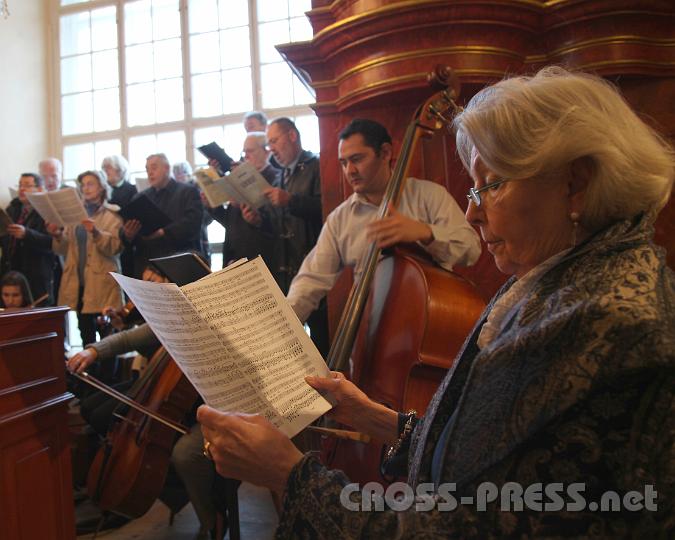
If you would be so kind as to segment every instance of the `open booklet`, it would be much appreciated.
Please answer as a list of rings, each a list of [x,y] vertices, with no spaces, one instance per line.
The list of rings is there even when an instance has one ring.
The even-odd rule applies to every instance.
[[[62,227],[72,225],[77,225],[88,217],[76,188],[65,188],[54,191],[46,192],[26,193],[27,200],[46,222],[56,224]]]
[[[328,368],[260,257],[253,260],[235,264],[180,288],[174,284],[145,282],[112,273],[113,277],[120,283],[161,342],[209,406],[223,411],[261,414],[288,436],[292,437],[332,407],[331,403],[303,381],[306,375],[329,376]]]
[[[205,195],[211,207],[217,207],[228,201],[234,201],[240,204],[245,204],[256,209],[265,205],[268,201],[263,193],[270,185],[254,166],[248,163],[241,163],[228,174],[220,178],[212,168],[196,170],[195,178]]]

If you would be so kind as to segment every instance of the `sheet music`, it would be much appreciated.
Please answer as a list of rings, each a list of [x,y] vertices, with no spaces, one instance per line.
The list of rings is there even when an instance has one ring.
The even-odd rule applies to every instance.
[[[306,375],[330,376],[325,362],[309,337],[261,258],[257,258],[251,261],[224,269],[180,288],[213,331],[217,333],[230,352],[247,365],[244,372],[259,389],[263,396],[288,423],[287,430],[290,437],[330,409],[330,403],[303,381]]]
[[[212,274],[180,289],[173,284],[159,284],[141,281],[116,274],[112,275],[129,295],[157,336],[207,403],[220,410],[262,414],[290,438],[330,408],[330,404],[304,381],[304,376],[309,374],[328,375],[328,369],[260,258],[250,262]],[[273,284],[281,300],[263,289],[269,288],[269,280]],[[299,330],[299,337],[293,336]]]
[[[276,415],[257,394],[255,389],[243,375],[236,359],[221,342],[216,334],[212,332],[180,290],[175,284],[146,282],[112,273],[114,277],[132,299],[134,303],[159,340],[195,387],[207,404],[220,410],[237,411],[262,414],[272,421]]]
[[[218,178],[216,172],[216,178],[213,178],[209,170],[200,169],[195,172],[195,179],[206,197],[211,208],[216,208],[231,200],[237,200],[237,194],[230,189],[224,178]]]
[[[35,209],[43,218],[46,222],[55,223],[61,226],[75,225],[79,224],[88,217],[77,191],[75,188],[66,188],[49,192],[26,193],[28,200]]]
[[[270,186],[264,178],[257,170],[254,166],[249,163],[245,162],[234,168],[229,175],[225,177],[236,191],[241,202],[248,204],[251,208],[260,208],[266,204],[267,200],[262,191],[270,187]]]

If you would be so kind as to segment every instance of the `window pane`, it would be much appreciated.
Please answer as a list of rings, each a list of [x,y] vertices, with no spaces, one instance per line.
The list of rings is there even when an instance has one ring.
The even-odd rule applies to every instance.
[[[221,64],[223,69],[233,68],[247,66],[251,65],[250,54],[250,47],[248,26],[234,29],[221,31],[220,36]]]
[[[100,50],[117,48],[117,36],[116,13],[116,8],[112,6],[104,8],[92,10],[91,15],[92,49],[96,51]]]
[[[91,132],[93,128],[92,96],[91,92],[70,95],[62,97],[62,135],[68,135],[82,133]]]
[[[86,54],[67,58],[61,59],[61,93],[64,94],[87,91],[92,89],[91,55]]]
[[[63,6],[72,5],[80,3],[85,3],[91,1],[89,0],[61,0],[61,1],[60,5]]]
[[[242,123],[240,122],[234,124],[228,124],[224,126],[223,148],[230,156],[234,157],[239,156],[242,150],[244,140],[246,136],[246,133]]]
[[[120,125],[119,101],[118,88],[95,91],[93,96],[94,102],[94,130],[98,132],[110,130],[119,129]]]
[[[193,135],[193,139],[195,146],[193,153],[193,162],[196,167],[204,167],[208,165],[206,158],[195,148],[214,141],[222,146],[222,141],[224,137],[222,126],[212,126],[214,127],[203,128],[194,130]]]
[[[252,109],[251,68],[242,68],[240,69],[224,71],[222,75],[223,79],[223,92],[222,96],[223,102],[223,109],[225,113],[243,112]]]
[[[293,75],[294,104],[298,105],[303,104],[309,104],[315,102],[315,98],[310,92],[300,79],[295,75]]]
[[[278,63],[261,66],[261,76],[262,98],[263,108],[273,108],[286,106],[293,103],[293,92],[292,73],[289,67],[284,63]]]
[[[154,71],[156,79],[167,79],[173,77],[180,77],[182,74],[182,60],[180,39],[171,39],[154,43]]]
[[[188,6],[189,30],[191,34],[218,30],[218,9],[216,0],[190,0]]]
[[[152,27],[151,9],[151,4],[150,0],[139,0],[141,1],[125,3],[125,42],[127,45],[139,43],[146,43],[152,40],[152,35],[150,31]]]
[[[220,24],[220,28],[230,28],[238,26],[244,26],[249,24],[248,9],[248,0],[219,0]]]
[[[184,117],[183,92],[182,79],[170,79],[156,82],[155,87],[156,107],[157,123],[164,122],[182,120]]]
[[[97,89],[118,87],[118,78],[117,49],[101,52],[93,53],[92,58],[93,80],[93,87]]]
[[[89,12],[84,12],[60,17],[60,53],[62,57],[76,54],[80,54],[90,52],[91,48],[89,17]]]
[[[286,19],[288,16],[288,4],[287,0],[257,0],[257,13],[259,21],[269,21],[282,19]]]
[[[178,7],[178,0],[153,0],[152,8],[153,30],[153,39],[158,40],[180,36],[180,13]]]
[[[145,176],[145,167],[147,156],[157,152],[156,141],[156,135],[152,134],[143,136],[131,137],[129,140],[129,158],[130,168],[134,171],[141,171],[141,176]]]
[[[108,156],[117,154],[121,154],[121,144],[119,139],[114,139],[112,140],[100,141],[95,143],[95,168],[100,169],[103,159]]]
[[[220,243],[224,242],[225,236],[225,230],[223,226],[218,221],[214,220],[207,228],[207,236],[210,243]]]
[[[153,105],[155,100],[153,83],[146,83],[142,84],[132,85],[127,87],[127,110],[128,122],[130,126],[151,124],[155,122],[155,110]]]
[[[269,63],[278,62],[281,58],[274,46],[276,44],[281,44],[290,42],[289,31],[289,24],[287,20],[277,22],[260,24],[258,33],[260,41],[260,59],[261,63]]]
[[[296,126],[301,135],[302,147],[314,152],[320,152],[320,143],[318,118],[313,114],[296,117],[295,122]]]
[[[151,81],[154,79],[153,62],[153,51],[152,44],[144,44],[126,48],[126,73],[127,83],[131,84],[141,82]]]
[[[160,133],[157,136],[157,151],[165,153],[172,164],[178,161],[185,161],[185,133],[182,131],[174,131],[176,132]]]
[[[219,72],[209,74],[192,76],[192,112],[195,117],[205,117],[222,115],[222,102],[221,74]]]
[[[64,169],[63,174],[65,179],[76,179],[81,172],[97,168],[94,155],[94,147],[93,143],[86,143],[82,144],[74,145],[64,147]]]
[[[311,0],[293,0],[289,2],[289,13],[290,17],[298,16],[302,16],[306,18],[304,14],[312,9]]]
[[[210,33],[195,35],[190,38],[190,68],[192,73],[203,73],[217,71],[220,69],[219,47],[219,36],[217,32],[210,32]]]
[[[310,41],[313,37],[313,31],[309,20],[304,16],[302,17],[290,19],[290,38],[292,42],[303,41]]]

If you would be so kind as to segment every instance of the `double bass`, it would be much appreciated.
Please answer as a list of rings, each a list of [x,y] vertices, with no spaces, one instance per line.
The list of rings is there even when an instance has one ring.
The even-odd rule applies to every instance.
[[[382,252],[373,241],[364,257],[362,274],[352,287],[328,356],[330,370],[342,372],[372,399],[398,411],[415,409],[419,414],[423,412],[436,389],[452,364],[453,359],[484,307],[484,301],[473,285],[465,279],[434,264],[426,253],[413,247],[395,247],[381,260]],[[379,210],[378,219],[385,217],[390,204],[397,207],[415,148],[421,139],[448,125],[459,108],[454,102],[459,92],[459,82],[449,68],[438,67],[429,77],[430,81],[443,87],[418,108],[406,131],[400,154]],[[385,444],[373,441],[366,444],[349,440],[337,440],[330,444],[324,444],[323,460],[326,465],[344,470],[353,481],[385,480],[378,471]]]

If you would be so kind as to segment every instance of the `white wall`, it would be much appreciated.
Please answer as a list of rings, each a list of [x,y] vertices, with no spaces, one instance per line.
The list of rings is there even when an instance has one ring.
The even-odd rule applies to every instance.
[[[47,8],[49,0],[9,0],[9,19],[0,18],[0,206],[5,207],[9,201],[8,185],[16,186],[21,172],[37,171],[37,163],[49,153],[49,106],[47,51]]]

